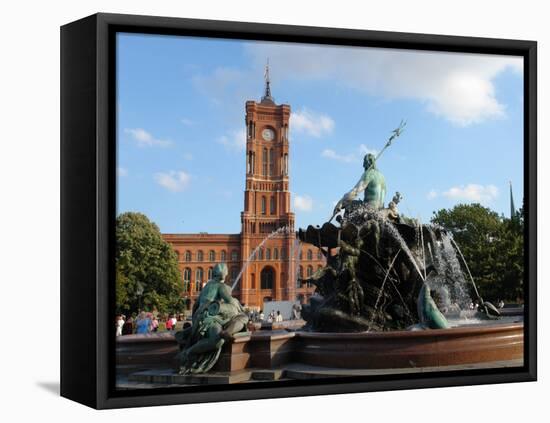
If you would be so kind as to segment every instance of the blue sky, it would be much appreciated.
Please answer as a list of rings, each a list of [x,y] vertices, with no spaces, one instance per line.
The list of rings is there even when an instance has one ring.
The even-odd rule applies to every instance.
[[[119,34],[117,42],[117,166],[118,212],[137,211],[144,213],[166,233],[239,233],[245,176],[244,102],[261,98],[265,62],[269,56],[272,92],[277,103],[289,103],[292,109],[290,128],[291,155],[290,160],[291,190],[298,228],[322,223],[329,218],[336,201],[356,183],[362,172],[362,158],[367,151],[379,151],[402,118],[407,120],[406,132],[379,158],[378,167],[385,174],[388,191],[387,203],[397,190],[404,196],[399,208],[401,213],[428,221],[433,211],[460,203],[478,202],[500,213],[509,214],[509,180],[513,183],[515,204],[520,207],[523,196],[523,77],[522,60],[516,57],[339,47],[127,34]]]

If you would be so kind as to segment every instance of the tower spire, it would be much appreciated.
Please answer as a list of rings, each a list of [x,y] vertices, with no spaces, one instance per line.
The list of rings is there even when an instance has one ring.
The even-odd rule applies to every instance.
[[[265,103],[274,104],[274,100],[272,96],[271,95],[270,83],[269,66],[269,58],[268,58],[266,63],[264,75],[265,84],[265,88],[264,95],[261,100],[261,103]]]
[[[512,182],[510,181],[509,180],[510,190],[510,218],[513,219],[516,217],[516,211],[513,198],[512,186]]]

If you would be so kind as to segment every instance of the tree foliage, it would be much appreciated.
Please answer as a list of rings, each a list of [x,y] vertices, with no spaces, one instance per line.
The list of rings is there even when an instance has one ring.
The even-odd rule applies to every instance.
[[[515,301],[523,298],[523,270],[524,266],[523,245],[523,230],[524,226],[522,210],[510,220],[479,204],[460,204],[451,209],[443,209],[433,213],[432,222],[442,226],[452,233],[466,260],[482,297],[486,300],[495,301],[499,299],[507,301]]]
[[[179,281],[180,275],[177,265],[177,257],[175,252],[169,244],[162,239],[159,228],[144,215],[140,213],[127,212],[118,216],[116,222],[116,302],[117,312],[134,311],[140,309],[166,311],[178,306],[181,302]]]

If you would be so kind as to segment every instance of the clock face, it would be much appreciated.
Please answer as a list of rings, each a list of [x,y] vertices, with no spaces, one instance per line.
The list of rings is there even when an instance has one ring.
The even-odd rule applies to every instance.
[[[262,131],[262,138],[267,141],[271,141],[274,139],[275,135],[274,131],[272,130],[273,129],[267,128]]]

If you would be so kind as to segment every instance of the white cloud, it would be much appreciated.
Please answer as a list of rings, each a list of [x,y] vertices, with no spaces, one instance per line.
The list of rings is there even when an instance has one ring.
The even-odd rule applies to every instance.
[[[378,150],[370,149],[363,144],[361,144],[358,148],[356,153],[342,154],[335,151],[331,149],[324,149],[321,153],[322,157],[338,161],[345,163],[357,163],[362,162],[364,157],[367,153],[376,154]]]
[[[294,193],[293,200],[293,204],[295,209],[299,211],[308,212],[312,210],[313,206],[313,200],[310,196],[306,195],[302,196],[295,194]]]
[[[329,134],[333,131],[335,125],[333,119],[329,116],[325,114],[312,111],[306,108],[302,108],[300,111],[291,113],[290,120],[290,129],[299,133],[305,133],[311,136],[318,138],[324,135]]]
[[[441,194],[450,199],[486,203],[496,199],[498,195],[498,188],[493,185],[486,185],[486,186],[475,184],[467,184],[469,185],[453,187]]]
[[[124,177],[128,176],[128,172],[127,168],[121,167],[117,167],[117,175],[120,177]]]
[[[438,195],[437,191],[433,189],[431,190],[430,190],[426,196],[429,200],[435,199]]]
[[[494,79],[506,69],[522,72],[523,66],[521,57],[457,53],[433,52],[372,48],[299,45],[290,46],[276,43],[258,43],[248,45],[247,50],[259,68],[265,61],[265,57],[270,57],[272,73],[280,81],[287,79],[300,79],[306,81],[334,79],[342,84],[370,95],[379,96],[388,100],[399,99],[413,99],[419,101],[425,105],[426,110],[447,120],[458,126],[465,126],[491,119],[497,119],[505,116],[506,108],[496,97]]]
[[[358,162],[358,158],[356,155],[350,154],[345,155],[339,154],[333,150],[331,149],[326,149],[322,151],[321,156],[327,158],[346,163]]]
[[[185,190],[189,186],[191,178],[189,174],[184,171],[171,171],[167,172],[160,172],[155,174],[154,177],[155,181],[161,186],[170,191],[175,192],[179,192]]]
[[[246,147],[246,132],[244,128],[240,129],[231,131],[229,133],[218,138],[218,143],[224,145],[228,150],[237,151],[243,151]]]
[[[129,134],[139,147],[151,147],[156,146],[165,147],[171,145],[172,141],[155,138],[152,134],[141,128],[127,128],[123,131],[128,134]]]

